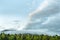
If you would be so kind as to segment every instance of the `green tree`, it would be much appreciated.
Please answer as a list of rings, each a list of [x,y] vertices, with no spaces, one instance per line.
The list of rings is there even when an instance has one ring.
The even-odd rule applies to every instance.
[[[11,34],[8,38],[10,40],[14,40],[14,35]]]

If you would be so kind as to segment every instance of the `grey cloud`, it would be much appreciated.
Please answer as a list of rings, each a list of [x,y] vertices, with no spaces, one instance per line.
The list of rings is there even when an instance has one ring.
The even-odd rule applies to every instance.
[[[47,17],[55,14],[60,12],[60,7],[57,3],[56,5],[52,4],[53,5],[50,5],[45,8],[43,8],[45,9],[41,11],[36,13],[32,16],[31,20],[33,20],[43,17]]]
[[[55,2],[49,2],[49,5],[45,7],[47,8],[45,8],[41,11],[39,11],[34,14],[33,13],[33,17],[32,15],[30,22],[31,21],[33,22],[31,23],[28,24],[26,30],[33,29],[33,30],[36,29],[36,30],[39,29],[48,29],[48,31],[55,32],[56,33],[60,33],[60,17],[59,19],[60,15],[60,4],[59,6],[60,2],[59,0],[51,0]],[[32,23],[37,20],[38,19],[42,20],[41,21],[34,23]],[[41,24],[48,21],[49,18],[49,22],[45,24]],[[51,17],[51,18],[50,19],[50,17]],[[52,18],[53,17],[55,18]]]

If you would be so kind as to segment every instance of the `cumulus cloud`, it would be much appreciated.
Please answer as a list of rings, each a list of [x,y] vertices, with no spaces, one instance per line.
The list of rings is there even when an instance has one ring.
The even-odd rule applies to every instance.
[[[41,4],[40,5],[36,10],[29,14],[29,19],[30,17],[29,21],[30,20],[29,24],[28,24],[26,29],[34,29],[32,30],[37,29],[35,30],[40,29],[48,29],[48,31],[59,33],[60,29],[59,30],[60,26],[59,23],[60,25],[60,17],[59,19],[60,15],[60,7],[59,3],[60,5],[60,0],[46,0]]]

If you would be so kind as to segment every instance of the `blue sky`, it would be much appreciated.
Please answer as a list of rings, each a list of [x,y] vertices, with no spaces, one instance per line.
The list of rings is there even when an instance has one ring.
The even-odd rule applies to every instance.
[[[9,0],[9,1],[8,0],[2,0],[2,1],[0,0],[0,13],[1,13],[1,15],[11,15],[11,16],[27,16],[28,13],[34,10],[34,9],[36,9],[37,6],[38,6],[39,3],[40,3],[39,0],[36,1],[36,0]],[[35,2],[33,6],[33,2],[32,1],[34,1]],[[40,0],[40,1],[42,1]]]
[[[0,26],[3,27],[1,28],[2,29],[2,28],[10,28],[10,26],[14,26],[14,25],[16,26],[14,21],[16,20],[19,21],[18,23],[20,24],[19,26],[25,25],[28,22],[28,16],[30,12],[31,12],[34,10],[40,5],[40,2],[42,2],[42,0],[0,0]],[[9,26],[9,27],[6,27]],[[14,23],[13,22],[14,22]],[[14,24],[14,25],[13,24]],[[14,27],[13,28],[14,28]]]

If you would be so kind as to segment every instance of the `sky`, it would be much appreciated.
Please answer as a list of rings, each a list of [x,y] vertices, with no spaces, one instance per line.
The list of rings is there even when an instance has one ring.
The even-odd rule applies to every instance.
[[[33,31],[38,32],[42,31],[42,33],[49,34],[54,35],[52,34],[56,34],[60,35],[60,0],[45,0],[40,4],[41,5],[37,7],[35,11],[34,11],[29,14],[29,19],[30,21],[26,28],[26,30],[35,30]],[[41,31],[38,31],[39,30]]]
[[[28,32],[28,31],[32,31],[33,32],[34,31],[34,32],[42,32],[43,33],[51,34],[54,33],[54,34],[59,34],[60,33],[59,31],[60,31],[60,18],[59,18],[60,17],[60,0],[0,0],[0,31],[5,30],[5,29],[26,30],[27,31]],[[27,31],[27,30],[29,30]]]
[[[13,28],[16,29],[21,28],[19,30],[23,28],[28,22],[28,17],[30,12],[31,12],[37,8],[39,5],[41,1],[42,3],[42,0],[0,0],[0,28],[1,30]],[[17,28],[17,26],[18,26],[18,27]]]

